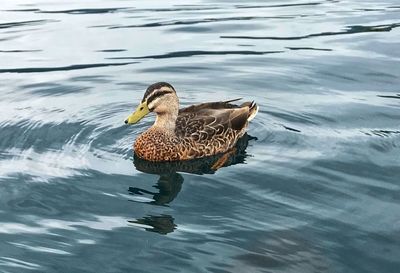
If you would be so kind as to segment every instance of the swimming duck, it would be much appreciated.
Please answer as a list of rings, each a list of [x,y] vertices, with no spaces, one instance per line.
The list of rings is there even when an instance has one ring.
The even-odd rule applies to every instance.
[[[140,158],[150,161],[170,161],[187,160],[205,157],[227,152],[235,147],[236,142],[245,134],[248,122],[254,118],[258,111],[258,105],[254,102],[246,102],[240,105],[231,104],[238,99],[228,101],[212,102],[195,105],[185,108],[179,110],[179,100],[175,90],[171,84],[164,82],[159,82],[153,84],[148,87],[141,102],[137,108],[125,121],[126,124],[135,124],[145,116],[151,112],[156,113],[156,119],[154,124],[137,138],[133,146],[135,154]]]

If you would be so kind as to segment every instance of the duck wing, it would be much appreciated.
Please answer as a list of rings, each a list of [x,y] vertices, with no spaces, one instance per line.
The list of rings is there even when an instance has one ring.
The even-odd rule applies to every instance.
[[[231,104],[231,102],[239,100],[238,99],[227,101],[205,103],[188,107],[180,110],[176,123],[176,134],[181,137],[188,137],[198,142],[202,142],[206,143],[218,137],[223,136],[232,140],[243,133],[250,115],[252,103],[246,103],[239,105]]]
[[[210,109],[226,109],[237,108],[241,106],[239,106],[231,103],[242,99],[241,98],[239,98],[235,99],[226,101],[212,102],[204,103],[196,105],[193,105],[186,108],[183,108],[179,110],[179,114],[184,113],[193,113],[201,111],[199,110]]]

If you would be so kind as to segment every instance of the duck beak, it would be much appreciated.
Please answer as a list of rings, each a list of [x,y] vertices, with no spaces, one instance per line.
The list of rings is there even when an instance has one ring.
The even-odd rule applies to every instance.
[[[138,122],[139,121],[150,112],[146,102],[142,102],[133,113],[126,118],[125,123],[126,124],[134,124]]]

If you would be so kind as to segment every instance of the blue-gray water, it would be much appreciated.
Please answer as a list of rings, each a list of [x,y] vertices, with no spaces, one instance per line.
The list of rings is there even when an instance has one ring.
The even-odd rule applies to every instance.
[[[102,1],[10,0],[1,2],[0,13],[0,272],[305,272],[398,272],[400,261],[400,5],[398,0],[338,0],[230,1],[218,0],[176,1]],[[164,175],[152,174],[134,165],[131,146],[136,136],[152,123],[154,115],[133,126],[124,126],[123,121],[139,102],[147,85],[157,81],[168,81],[177,89],[182,105],[240,97],[258,102],[261,111],[248,129],[253,140],[234,164],[203,175],[181,172]]]

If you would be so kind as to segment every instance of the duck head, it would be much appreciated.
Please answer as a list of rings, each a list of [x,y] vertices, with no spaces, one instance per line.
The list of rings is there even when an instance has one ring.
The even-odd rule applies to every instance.
[[[171,84],[164,82],[158,82],[149,86],[146,91],[141,102],[134,112],[125,119],[125,124],[134,124],[141,120],[144,117],[151,112],[155,112],[157,115],[157,119],[164,117],[169,119],[174,118],[178,115],[179,107],[179,101],[176,92],[174,88]]]

